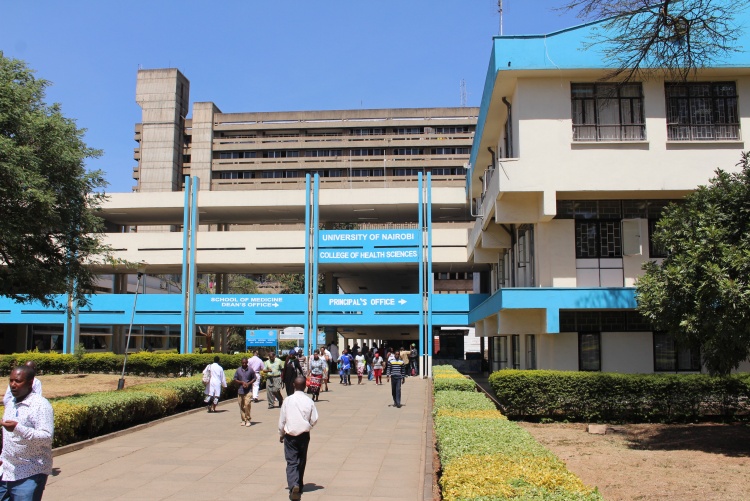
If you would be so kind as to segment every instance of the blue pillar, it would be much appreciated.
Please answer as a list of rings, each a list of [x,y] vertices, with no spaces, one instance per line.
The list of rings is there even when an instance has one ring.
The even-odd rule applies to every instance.
[[[307,357],[308,352],[308,335],[310,330],[311,322],[310,314],[313,309],[310,303],[311,297],[310,293],[311,257],[312,222],[310,206],[311,199],[310,184],[310,174],[305,174],[306,181],[305,216],[305,272],[304,281],[307,303],[307,309],[305,317],[305,324],[303,325],[304,335],[304,344],[303,351]]]
[[[181,284],[183,300],[181,306],[181,316],[182,320],[181,325],[180,353],[188,353],[189,337],[190,339],[188,315],[189,293],[189,278],[188,274],[189,270],[189,255],[190,211],[191,177],[186,176],[184,180],[185,184],[183,216],[183,229],[182,267]]]
[[[313,204],[313,234],[312,271],[312,291],[313,305],[312,322],[310,335],[313,351],[317,346],[318,314],[318,252],[319,214],[319,193],[320,187],[319,174],[315,172],[314,179]]]
[[[194,350],[195,329],[196,290],[197,286],[197,268],[196,253],[198,222],[198,196],[200,183],[200,179],[195,175],[193,179],[191,195],[190,240],[190,252],[189,250],[190,261],[188,299],[188,313],[187,317],[188,327],[187,331],[188,335],[187,352],[191,354]]]

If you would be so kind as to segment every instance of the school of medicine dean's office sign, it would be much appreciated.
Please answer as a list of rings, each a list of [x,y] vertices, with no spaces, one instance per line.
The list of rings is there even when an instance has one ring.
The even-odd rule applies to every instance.
[[[408,230],[354,230],[350,231],[332,230],[321,230],[318,235],[318,263],[383,263],[406,262],[419,262],[421,243],[421,231]]]

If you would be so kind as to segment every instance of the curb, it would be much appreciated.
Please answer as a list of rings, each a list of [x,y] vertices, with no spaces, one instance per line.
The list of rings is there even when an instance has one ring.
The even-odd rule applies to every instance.
[[[52,454],[53,458],[61,455],[80,450],[93,445],[151,427],[168,421],[200,412],[205,412],[205,405],[197,408],[164,417],[159,419],[107,434],[90,439],[52,449]],[[235,400],[228,399],[218,403],[219,407]]]

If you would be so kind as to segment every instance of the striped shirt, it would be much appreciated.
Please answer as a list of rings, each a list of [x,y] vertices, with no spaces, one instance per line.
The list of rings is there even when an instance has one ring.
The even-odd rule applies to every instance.
[[[402,360],[396,359],[392,359],[387,362],[385,375],[394,378],[402,378],[406,375],[406,371],[407,365]]]

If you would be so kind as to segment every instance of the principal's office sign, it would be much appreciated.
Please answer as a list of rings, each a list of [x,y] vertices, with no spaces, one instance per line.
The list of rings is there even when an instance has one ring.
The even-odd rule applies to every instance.
[[[419,253],[421,246],[421,232],[417,230],[354,230],[350,231],[332,230],[321,230],[318,237],[318,263],[382,263],[405,262],[419,262]]]

